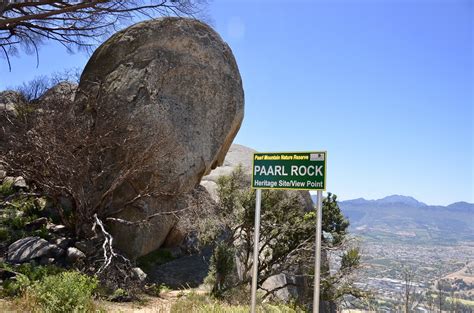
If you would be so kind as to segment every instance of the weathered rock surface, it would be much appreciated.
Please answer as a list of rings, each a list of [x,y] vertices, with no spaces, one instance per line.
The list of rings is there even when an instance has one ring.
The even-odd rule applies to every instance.
[[[8,247],[8,251],[7,260],[13,263],[20,263],[27,262],[34,259],[43,258],[55,258],[61,256],[65,251],[56,245],[52,244],[45,240],[39,237],[27,237],[22,239],[18,240],[13,243]]]
[[[117,179],[117,175],[131,168],[136,169],[115,191],[108,207],[121,208],[138,194],[152,191],[154,197],[142,198],[115,215],[119,218],[136,221],[155,213],[175,210],[185,205],[185,197],[200,181],[202,176],[221,164],[241,124],[244,111],[244,97],[241,79],[235,60],[229,47],[214,30],[205,24],[196,20],[179,18],[163,18],[165,19],[141,22],[115,34],[95,51],[82,74],[75,101],[77,117],[84,119],[93,135],[101,139],[101,144],[113,146],[103,157],[104,164],[89,176],[96,178],[104,168],[110,172],[88,190],[94,201],[98,201],[105,189]],[[141,256],[160,247],[177,220],[171,216],[163,216],[153,220],[145,227],[140,228],[114,223],[111,228],[118,247],[132,257]]]

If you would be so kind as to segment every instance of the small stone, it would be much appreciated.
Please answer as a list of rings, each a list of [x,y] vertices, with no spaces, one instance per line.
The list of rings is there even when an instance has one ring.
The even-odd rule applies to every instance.
[[[138,278],[140,282],[144,282],[147,277],[147,275],[141,268],[137,267],[136,267],[132,269],[134,275]]]
[[[52,232],[56,234],[65,234],[67,230],[66,226],[64,225],[56,225],[51,223],[47,225],[47,229]]]
[[[16,177],[13,183],[13,186],[19,188],[26,188],[28,187],[25,180],[22,176],[18,176],[20,177]]]
[[[86,258],[86,256],[83,252],[78,249],[74,247],[70,247],[67,249],[66,256],[67,260],[71,263],[73,264],[77,262]]]
[[[6,176],[6,171],[2,169],[0,169],[0,180],[3,180]]]

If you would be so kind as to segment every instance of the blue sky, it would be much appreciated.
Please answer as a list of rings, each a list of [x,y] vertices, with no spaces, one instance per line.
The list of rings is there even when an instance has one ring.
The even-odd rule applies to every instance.
[[[474,202],[474,128],[474,8],[471,0],[431,0],[273,1],[223,1],[211,3],[209,10],[212,25],[232,48],[240,69],[244,85],[246,106],[244,123],[234,142],[246,145],[262,152],[328,150],[328,191],[338,194],[342,200],[360,197],[372,199],[392,194],[409,195],[429,204],[447,204],[457,201]],[[74,67],[83,67],[88,58],[86,54],[67,54],[62,47],[42,46],[39,67],[35,69],[35,57],[23,55],[13,59],[13,69],[10,74],[4,61],[0,62],[0,89],[19,84],[36,76]]]

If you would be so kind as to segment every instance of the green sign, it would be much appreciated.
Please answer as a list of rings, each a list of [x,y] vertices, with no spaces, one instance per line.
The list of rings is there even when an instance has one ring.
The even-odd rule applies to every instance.
[[[326,190],[326,152],[292,152],[270,153],[254,153],[253,157],[252,188],[259,189],[285,189],[308,190]]]

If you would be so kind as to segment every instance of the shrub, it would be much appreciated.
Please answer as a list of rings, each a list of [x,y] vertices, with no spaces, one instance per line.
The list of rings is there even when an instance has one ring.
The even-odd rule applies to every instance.
[[[6,181],[1,184],[0,185],[0,195],[4,197],[6,197],[14,193],[13,182],[11,181]]]
[[[1,293],[3,296],[7,296],[12,297],[22,295],[27,289],[30,286],[36,281],[38,281],[49,275],[54,275],[59,273],[63,270],[58,267],[50,265],[46,266],[35,266],[29,263],[22,264],[16,267],[10,265],[5,263],[0,263],[0,268],[5,269],[9,271],[17,273],[16,277],[12,279],[8,279],[3,282],[2,286],[3,288]]]
[[[98,283],[97,279],[74,271],[70,271],[59,274],[47,276],[31,285],[27,290],[25,299],[30,301],[29,305],[33,304],[35,308],[39,308],[44,312],[87,312],[93,310],[94,306],[92,299],[93,293],[97,287]]]
[[[213,254],[210,261],[210,270],[208,275],[206,278],[206,283],[212,285],[212,294],[215,296],[221,296],[223,290],[225,290],[225,286],[229,279],[228,278],[232,273],[234,269],[235,265],[234,258],[235,252],[233,248],[224,242],[220,242],[215,246]]]

